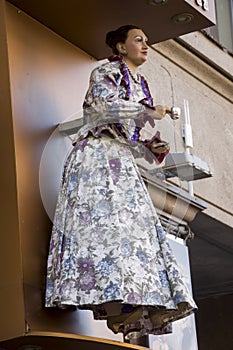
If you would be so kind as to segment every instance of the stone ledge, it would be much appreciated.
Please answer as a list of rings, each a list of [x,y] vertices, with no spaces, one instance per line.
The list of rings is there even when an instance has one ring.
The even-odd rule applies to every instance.
[[[203,201],[194,196],[192,196],[187,192],[178,187],[172,185],[164,181],[158,180],[153,176],[149,174],[144,170],[140,169],[143,178],[147,185],[148,191],[152,200],[152,201],[156,208],[183,221],[188,222],[193,221],[197,214],[199,212],[207,208],[207,204]]]
[[[195,53],[174,40],[169,40],[153,45],[151,48],[160,54],[180,68],[185,71],[217,93],[232,103],[233,102],[232,89],[232,81],[222,73],[218,70],[212,64],[206,62],[198,56]]]
[[[211,40],[202,32],[193,32],[179,37],[178,40],[184,43],[199,54],[206,60],[210,62],[213,65],[224,73],[232,79],[233,77],[233,62],[232,57],[228,51],[220,47],[216,43]]]

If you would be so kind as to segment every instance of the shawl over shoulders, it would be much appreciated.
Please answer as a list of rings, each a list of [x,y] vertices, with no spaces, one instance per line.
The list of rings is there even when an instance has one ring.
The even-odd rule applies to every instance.
[[[123,123],[129,124],[129,120],[135,119],[139,119],[146,110],[146,107],[139,102],[145,97],[142,90],[136,96],[132,94],[132,97],[138,101],[128,100],[125,99],[126,92],[126,88],[122,82],[123,76],[120,69],[120,63],[116,61],[105,63],[93,70],[90,76],[89,86],[83,105],[83,114],[84,126],[80,129],[75,137],[75,142],[86,137],[89,131],[98,126],[109,125],[116,123]]]

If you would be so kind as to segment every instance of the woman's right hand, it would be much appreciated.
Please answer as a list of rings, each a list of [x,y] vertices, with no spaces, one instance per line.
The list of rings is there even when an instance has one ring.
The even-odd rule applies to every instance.
[[[150,127],[155,127],[155,123],[154,120],[160,120],[164,118],[167,113],[171,113],[171,109],[168,107],[160,105],[158,105],[154,108],[156,109],[148,108],[147,107],[145,111],[141,113],[140,118],[136,121],[136,125],[142,128],[145,126],[146,122],[150,122],[148,123],[152,126]]]
[[[168,106],[156,105],[155,108],[154,112],[153,110],[153,115],[151,115],[154,119],[159,120],[163,119],[167,113],[171,113],[171,108],[167,107]]]

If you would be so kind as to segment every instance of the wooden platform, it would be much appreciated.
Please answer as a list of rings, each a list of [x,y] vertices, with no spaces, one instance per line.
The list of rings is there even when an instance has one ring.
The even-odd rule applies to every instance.
[[[80,349],[85,350],[122,350],[127,349],[144,350],[148,350],[148,348],[142,346],[124,343],[107,339],[65,333],[47,332],[31,332],[20,337],[0,342],[0,350],[11,350],[76,350]]]

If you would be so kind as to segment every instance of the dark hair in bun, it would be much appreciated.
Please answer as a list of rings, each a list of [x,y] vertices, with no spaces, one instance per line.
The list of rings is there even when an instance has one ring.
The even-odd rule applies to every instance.
[[[119,53],[116,47],[116,46],[119,42],[124,43],[125,43],[126,40],[128,35],[128,32],[133,29],[140,29],[140,28],[134,25],[124,25],[113,31],[108,32],[106,36],[106,43],[112,50],[114,54],[118,55]]]

